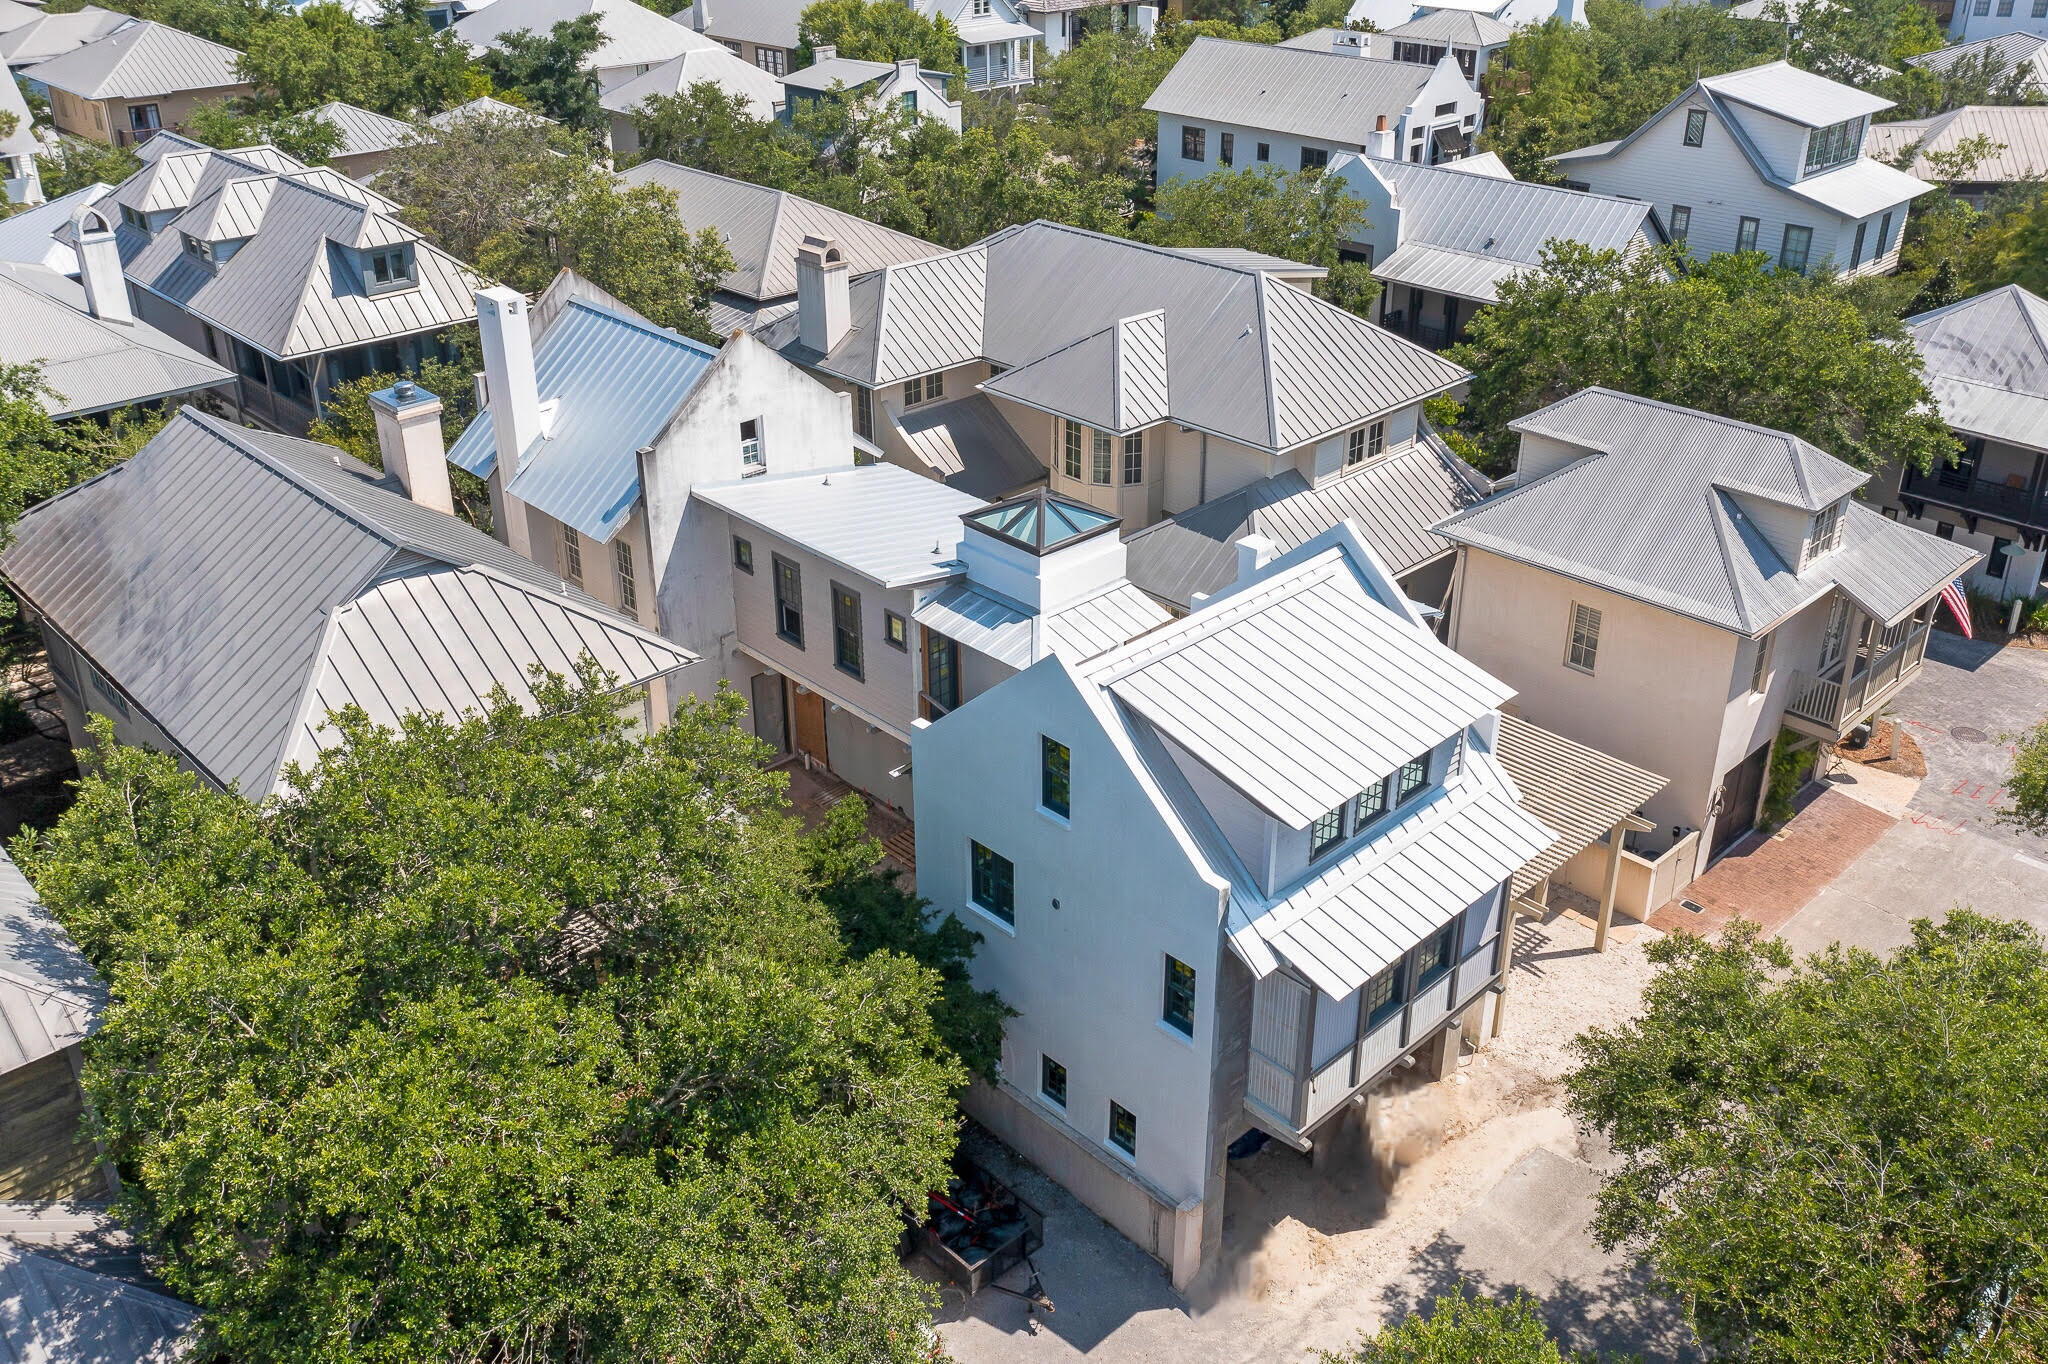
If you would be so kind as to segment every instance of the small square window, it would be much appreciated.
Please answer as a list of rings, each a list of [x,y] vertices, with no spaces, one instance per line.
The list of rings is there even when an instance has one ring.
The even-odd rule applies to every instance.
[[[1684,137],[1684,145],[1690,147],[1699,147],[1703,145],[1708,114],[1704,109],[1687,110]]]
[[[1956,528],[1953,523],[1943,522],[1937,522],[1935,534],[1939,538],[1945,540],[1953,540]]]
[[[1011,861],[977,842],[971,842],[971,899],[975,906],[994,916],[1006,924],[1014,925],[1014,868]]]
[[[1270,144],[1263,142],[1259,142],[1256,147],[1256,158],[1258,162],[1264,163],[1270,161]]]
[[[749,540],[736,536],[733,540],[733,562],[735,567],[741,571],[751,575],[754,571],[752,546]]]
[[[1193,1037],[1196,995],[1196,972],[1193,968],[1168,955],[1165,959],[1164,1001],[1162,1019],[1168,1026],[1189,1037]]]
[[[884,610],[884,635],[886,644],[898,650],[907,652],[907,623],[903,616],[894,611]]]
[[[1425,754],[1404,764],[1398,775],[1397,804],[1404,804],[1427,785],[1429,766],[1429,756]]]
[[[1070,751],[1067,746],[1041,735],[1041,808],[1064,819],[1070,817]]]
[[[1109,1142],[1130,1156],[1135,1157],[1137,1141],[1137,1121],[1134,1115],[1114,1101],[1109,1104]]]
[[[1041,1093],[1044,1098],[1063,1109],[1067,1103],[1067,1072],[1065,1066],[1042,1053],[1041,1060]]]

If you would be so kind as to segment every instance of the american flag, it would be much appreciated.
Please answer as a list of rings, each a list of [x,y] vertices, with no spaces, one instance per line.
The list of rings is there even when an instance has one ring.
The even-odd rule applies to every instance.
[[[1941,591],[1940,598],[1949,607],[1965,637],[1974,639],[1970,608],[1962,580],[1957,578]]]

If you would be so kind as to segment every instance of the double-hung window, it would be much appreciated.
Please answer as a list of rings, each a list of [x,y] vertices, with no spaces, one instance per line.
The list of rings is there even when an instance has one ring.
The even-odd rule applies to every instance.
[[[1689,234],[1691,210],[1689,206],[1674,204],[1671,211],[1670,224],[1670,236],[1674,242],[1683,242]]]
[[[1206,128],[1196,126],[1184,125],[1181,131],[1181,156],[1184,161],[1201,162],[1206,159]]]
[[[759,419],[750,419],[740,422],[740,440],[742,461],[742,475],[747,476],[765,472],[766,466],[760,433]]]
[[[1012,862],[977,841],[971,841],[971,885],[970,896],[973,904],[1006,924],[1014,925],[1014,870]]]
[[[1082,457],[1083,428],[1080,424],[1070,419],[1062,418],[1062,459],[1064,476],[1076,480],[1083,478]]]
[[[1135,1157],[1137,1142],[1137,1120],[1135,1115],[1113,1100],[1109,1103],[1109,1142],[1130,1157]]]
[[[567,579],[580,585],[583,580],[583,569],[579,533],[571,526],[564,524],[562,528],[562,551],[563,573]]]
[[[1107,432],[1093,430],[1091,454],[1091,484],[1106,486],[1112,482],[1113,463],[1111,437]]]
[[[1218,164],[1226,167],[1232,166],[1234,161],[1234,134],[1230,132],[1222,132],[1219,136],[1219,147]]]
[[[1704,109],[1687,110],[1684,134],[1684,145],[1690,147],[1699,147],[1703,145],[1708,114]]]
[[[835,582],[831,584],[833,608],[834,659],[836,667],[858,679],[864,678],[863,665],[860,594]]]
[[[800,649],[804,648],[801,578],[800,566],[777,553],[772,556],[773,580],[777,635]]]
[[[1068,746],[1041,735],[1041,808],[1063,820],[1070,816],[1070,751]]]
[[[1192,1037],[1194,1033],[1196,994],[1196,972],[1193,968],[1169,955],[1164,958],[1164,995],[1162,1011],[1162,1022],[1185,1036]]]
[[[1353,800],[1352,821],[1353,833],[1358,832],[1385,813],[1389,807],[1389,800],[1392,778],[1384,778],[1362,790]]]
[[[1311,828],[1310,856],[1312,861],[1325,855],[1345,840],[1345,807],[1340,805],[1317,817]]]
[[[637,613],[637,585],[631,544],[622,537],[614,541],[614,564],[619,606],[628,613]]]
[[[1760,222],[1757,218],[1744,216],[1739,221],[1736,245],[1736,251],[1745,253],[1757,250]]]
[[[1143,432],[1137,432],[1122,437],[1123,457],[1123,482],[1126,486],[1143,484],[1144,479]]]
[[[1366,454],[1368,458],[1375,457],[1384,452],[1386,440],[1386,422],[1382,420],[1371,423],[1367,431],[1367,447]]]
[[[1809,226],[1789,225],[1785,227],[1780,256],[1780,267],[1801,274],[1806,273],[1809,264],[1812,235],[1812,230]]]
[[[1041,1059],[1041,1096],[1063,1110],[1067,1103],[1067,1072],[1064,1065],[1042,1054]]]
[[[1573,603],[1566,663],[1572,668],[1589,673],[1595,672],[1602,620],[1601,610],[1583,604]]]

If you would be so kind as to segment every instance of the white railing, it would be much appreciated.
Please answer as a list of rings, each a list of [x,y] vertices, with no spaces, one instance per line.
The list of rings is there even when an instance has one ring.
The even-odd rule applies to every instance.
[[[1881,632],[1874,654],[1852,658],[1821,675],[1795,673],[1787,713],[1838,732],[1894,692],[1917,666],[1924,654],[1928,624],[1910,619]],[[1848,670],[1859,663],[1863,665],[1851,674]]]

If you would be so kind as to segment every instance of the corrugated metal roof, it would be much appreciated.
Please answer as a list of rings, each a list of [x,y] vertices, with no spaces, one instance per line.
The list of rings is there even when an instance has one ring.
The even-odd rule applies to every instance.
[[[1602,837],[1624,818],[1635,813],[1669,782],[1666,778],[1517,718],[1503,713],[1496,757],[1518,790],[1521,806],[1560,836],[1554,843],[1513,875],[1512,893],[1519,897]]]
[[[385,579],[478,566],[542,599],[527,614],[564,609],[669,664],[654,673],[685,665],[691,656],[565,587],[466,522],[410,503],[382,476],[317,443],[226,425],[186,408],[132,460],[25,513],[0,568],[34,609],[71,641],[211,779],[257,798],[273,790],[281,764],[308,724],[313,683],[334,641],[354,638],[333,628],[337,613]],[[393,635],[378,666],[386,694],[431,694],[431,649]],[[525,684],[524,662],[499,679],[516,695]],[[518,641],[522,631],[508,621],[495,638]],[[452,652],[463,642],[443,640],[436,646]]]
[[[55,918],[38,900],[36,892],[4,848],[0,848],[0,1075],[54,1054],[89,1037],[108,1001],[108,989]]]
[[[1498,706],[1513,691],[1441,645],[1427,629],[1397,614],[1374,595],[1342,547],[1337,545],[1089,663],[1086,675],[1266,811],[1298,829]]]
[[[312,115],[337,129],[343,139],[335,154],[344,157],[362,156],[393,149],[405,143],[414,131],[412,126],[404,121],[339,101],[332,101],[311,111]]]
[[[2016,32],[1944,47],[1904,59],[1906,64],[1943,74],[1960,62],[1984,62],[1988,58],[1998,71],[2009,71],[2024,63],[2031,63],[2035,79],[2048,78],[2048,61],[2042,60],[2043,49],[2048,49],[2048,35]]]
[[[722,45],[707,39],[707,46],[686,51],[600,96],[600,105],[613,113],[628,115],[653,96],[675,96],[694,84],[709,83],[744,102],[747,113],[758,119],[772,119],[783,98],[782,82],[761,68],[737,58]]]
[[[883,411],[912,453],[941,483],[986,501],[997,500],[1046,479],[1046,469],[986,396],[978,393],[944,403],[924,405],[899,413],[885,407]]]
[[[32,21],[11,28],[0,34],[0,57],[19,74],[27,74],[27,68],[52,60],[97,40],[134,21],[131,16],[88,4],[75,11],[58,14],[39,13]]]
[[[1438,522],[1484,498],[1484,480],[1433,441],[1368,464],[1355,473],[1314,488],[1293,469],[1149,526],[1126,539],[1130,579],[1156,597],[1187,609],[1195,595],[1213,593],[1235,581],[1237,573],[1236,541],[1252,533],[1269,538],[1283,554],[1346,520],[1352,523],[1390,572],[1403,576],[1453,547],[1432,529]]]
[[[1489,15],[1460,9],[1443,9],[1434,11],[1386,31],[1386,37],[1422,43],[1454,45],[1477,48],[1505,45],[1514,32],[1511,26]]]
[[[1964,106],[1933,118],[1871,126],[1865,148],[1871,156],[1891,158],[1916,141],[1922,146],[1908,170],[1917,176],[1933,180],[1945,178],[1927,162],[1928,153],[1953,151],[1959,143],[1981,135],[1997,146],[1963,178],[1970,183],[2001,182],[2048,177],[2048,105],[2025,106]]]
[[[1892,101],[1800,69],[1783,60],[1700,79],[1698,83],[1704,89],[1811,128],[1820,128],[1894,107]]]
[[[938,581],[958,571],[958,550],[964,530],[959,518],[983,505],[983,500],[894,465],[877,464],[783,475],[768,474],[734,482],[696,486],[691,494],[809,552],[841,565],[887,588]]]
[[[795,254],[805,235],[833,239],[854,274],[943,254],[939,246],[793,194],[653,159],[625,170],[620,178],[629,185],[656,183],[675,192],[681,221],[693,231],[716,227],[736,260],[736,268],[721,280],[721,289],[757,301],[794,297],[797,289]]]
[[[550,430],[523,454],[508,492],[600,542],[608,542],[626,522],[641,493],[637,450],[653,442],[718,355],[716,351],[677,334],[573,297],[535,348],[535,370],[540,401],[557,403]],[[494,416],[489,407],[477,415],[448,452],[450,461],[482,478],[496,467]]]
[[[0,364],[38,364],[43,380],[55,393],[42,397],[43,404],[52,417],[67,418],[196,391],[232,381],[231,372],[139,319],[122,325],[101,321],[89,313],[82,287],[74,280],[41,266],[0,262],[0,312],[8,321],[0,330]]]
[[[1149,112],[1262,129],[1322,141],[1364,145],[1379,116],[1395,125],[1434,72],[1430,66],[1203,36],[1191,44],[1143,106]]]
[[[1906,320],[1905,325],[1921,356],[1924,372],[1944,420],[1958,430],[2039,450],[2048,448],[2048,302],[2014,284]]]
[[[1170,614],[1127,580],[1120,581],[1047,617],[1038,638],[1034,640],[1035,613],[1013,602],[985,593],[967,581],[951,585],[914,611],[914,620],[1018,671],[1054,651],[1077,663],[1099,655],[1171,620]]]
[[[593,13],[598,17],[605,41],[585,59],[585,68],[596,71],[664,62],[712,41],[630,0],[494,0],[453,24],[451,31],[480,56],[503,35],[519,29],[546,35],[555,24]]]
[[[0,261],[39,265],[64,274],[76,274],[78,266],[74,248],[56,238],[55,232],[69,223],[72,216],[78,209],[96,204],[113,191],[110,186],[95,183],[48,202],[30,207],[18,207],[10,216],[0,219]]]
[[[33,1253],[0,1239],[0,1356],[13,1364],[175,1364],[189,1358],[196,1336],[199,1312],[185,1304],[112,1277]]]
[[[22,88],[16,81],[4,60],[0,60],[0,115],[12,116],[12,126],[0,132],[0,155],[15,156],[32,156],[43,150],[33,124],[33,117],[25,99]]]
[[[1896,619],[1901,598],[1922,602],[1979,557],[1975,552],[1885,519],[1853,500],[1846,506],[1843,546],[1797,573],[1778,555],[1737,500],[1746,495],[1812,512],[1841,500],[1869,476],[1782,432],[1593,387],[1512,423],[1512,427],[1596,452],[1453,517],[1437,528],[1449,539],[1554,571],[1746,635],[1757,635],[1838,585],[1883,619]]]
[[[247,84],[234,68],[242,52],[149,20],[137,20],[70,52],[36,65],[30,77],[88,100],[131,99],[224,88]]]

